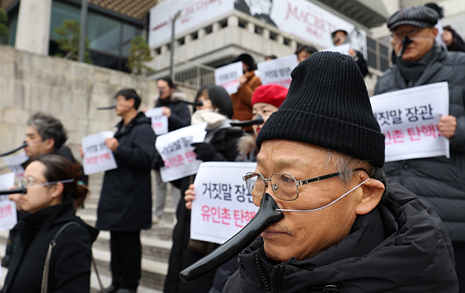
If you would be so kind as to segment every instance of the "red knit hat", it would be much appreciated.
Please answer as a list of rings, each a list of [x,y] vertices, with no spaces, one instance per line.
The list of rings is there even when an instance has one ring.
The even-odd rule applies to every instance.
[[[257,88],[254,92],[252,96],[251,102],[252,106],[256,103],[265,103],[273,105],[279,108],[284,101],[288,93],[288,89],[282,86],[275,84],[271,84],[267,85],[262,85]]]

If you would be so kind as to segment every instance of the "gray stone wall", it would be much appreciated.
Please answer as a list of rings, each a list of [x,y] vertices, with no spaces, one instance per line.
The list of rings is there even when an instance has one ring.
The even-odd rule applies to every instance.
[[[154,100],[158,95],[158,90],[155,81],[96,66],[65,60],[61,58],[39,55],[20,51],[8,46],[0,46],[0,153],[19,146],[24,139],[27,119],[35,112],[40,111],[50,114],[61,120],[68,133],[69,138],[66,144],[71,147],[77,160],[79,156],[77,149],[81,142],[82,137],[99,132],[109,130],[115,130],[114,126],[120,119],[111,111],[97,111],[95,107],[106,106],[113,104],[114,93],[123,88],[135,88],[143,99],[141,107],[153,107]],[[0,172],[7,172],[4,161],[0,159]],[[192,100],[194,92],[182,89]]]

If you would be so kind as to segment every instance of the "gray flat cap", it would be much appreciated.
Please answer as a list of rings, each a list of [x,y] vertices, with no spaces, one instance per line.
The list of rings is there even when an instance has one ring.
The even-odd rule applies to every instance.
[[[412,7],[406,7],[399,10],[389,17],[387,24],[389,30],[393,30],[396,27],[400,25],[409,25],[416,26],[421,28],[434,26],[437,22],[439,17],[438,13],[434,10],[428,7],[422,6],[414,6]]]

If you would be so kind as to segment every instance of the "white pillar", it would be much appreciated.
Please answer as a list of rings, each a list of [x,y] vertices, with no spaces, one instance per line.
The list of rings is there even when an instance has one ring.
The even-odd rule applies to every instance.
[[[280,44],[283,44],[284,42],[284,37],[281,35],[277,35],[276,41]]]
[[[21,0],[20,3],[17,27],[15,49],[43,55],[48,55],[50,35],[51,12],[52,0]]]
[[[255,31],[255,27],[254,23],[248,22],[247,25],[247,30],[252,33],[256,32]]]
[[[189,34],[185,36],[184,43],[187,44],[191,42],[192,40],[192,35]]]
[[[220,28],[220,24],[218,23],[214,23],[212,26],[212,32],[217,32]]]
[[[263,29],[262,34],[265,39],[269,39],[270,37],[270,31],[267,29]]]
[[[202,29],[199,29],[198,33],[198,37],[199,39],[205,36],[206,35],[206,31],[203,27]]]
[[[297,49],[297,42],[295,40],[291,40],[290,45],[290,46],[292,49],[292,50],[296,51]]]
[[[232,26],[237,27],[239,24],[239,20],[237,16],[229,16],[227,20],[227,24],[228,26]]]

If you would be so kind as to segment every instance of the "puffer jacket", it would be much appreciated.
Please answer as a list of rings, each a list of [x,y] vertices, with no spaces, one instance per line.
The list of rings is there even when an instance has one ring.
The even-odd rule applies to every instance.
[[[412,86],[417,86],[447,81],[449,88],[449,115],[457,117],[457,126],[454,137],[450,139],[450,159],[444,156],[391,162],[385,164],[384,169],[389,178],[395,180],[414,193],[421,197],[439,214],[445,225],[452,241],[465,241],[465,171],[465,123],[465,53],[457,52],[446,52],[439,46],[434,46],[431,50],[435,50],[431,60],[419,78]],[[375,95],[408,88],[408,84],[404,79],[398,67],[394,64],[378,81],[375,88]]]
[[[453,252],[450,240],[443,224],[437,214],[422,200],[395,182],[390,182],[388,186],[388,197],[371,212],[357,218],[348,236],[328,249],[309,259],[300,261],[293,258],[284,263],[274,264],[266,256],[263,250],[263,240],[261,236],[239,255],[239,271],[234,274],[225,286],[223,292],[242,292],[253,293],[260,292],[303,293],[331,292],[335,293],[364,292],[402,293],[413,292],[431,293],[444,292],[458,292],[457,278],[455,273]]]

